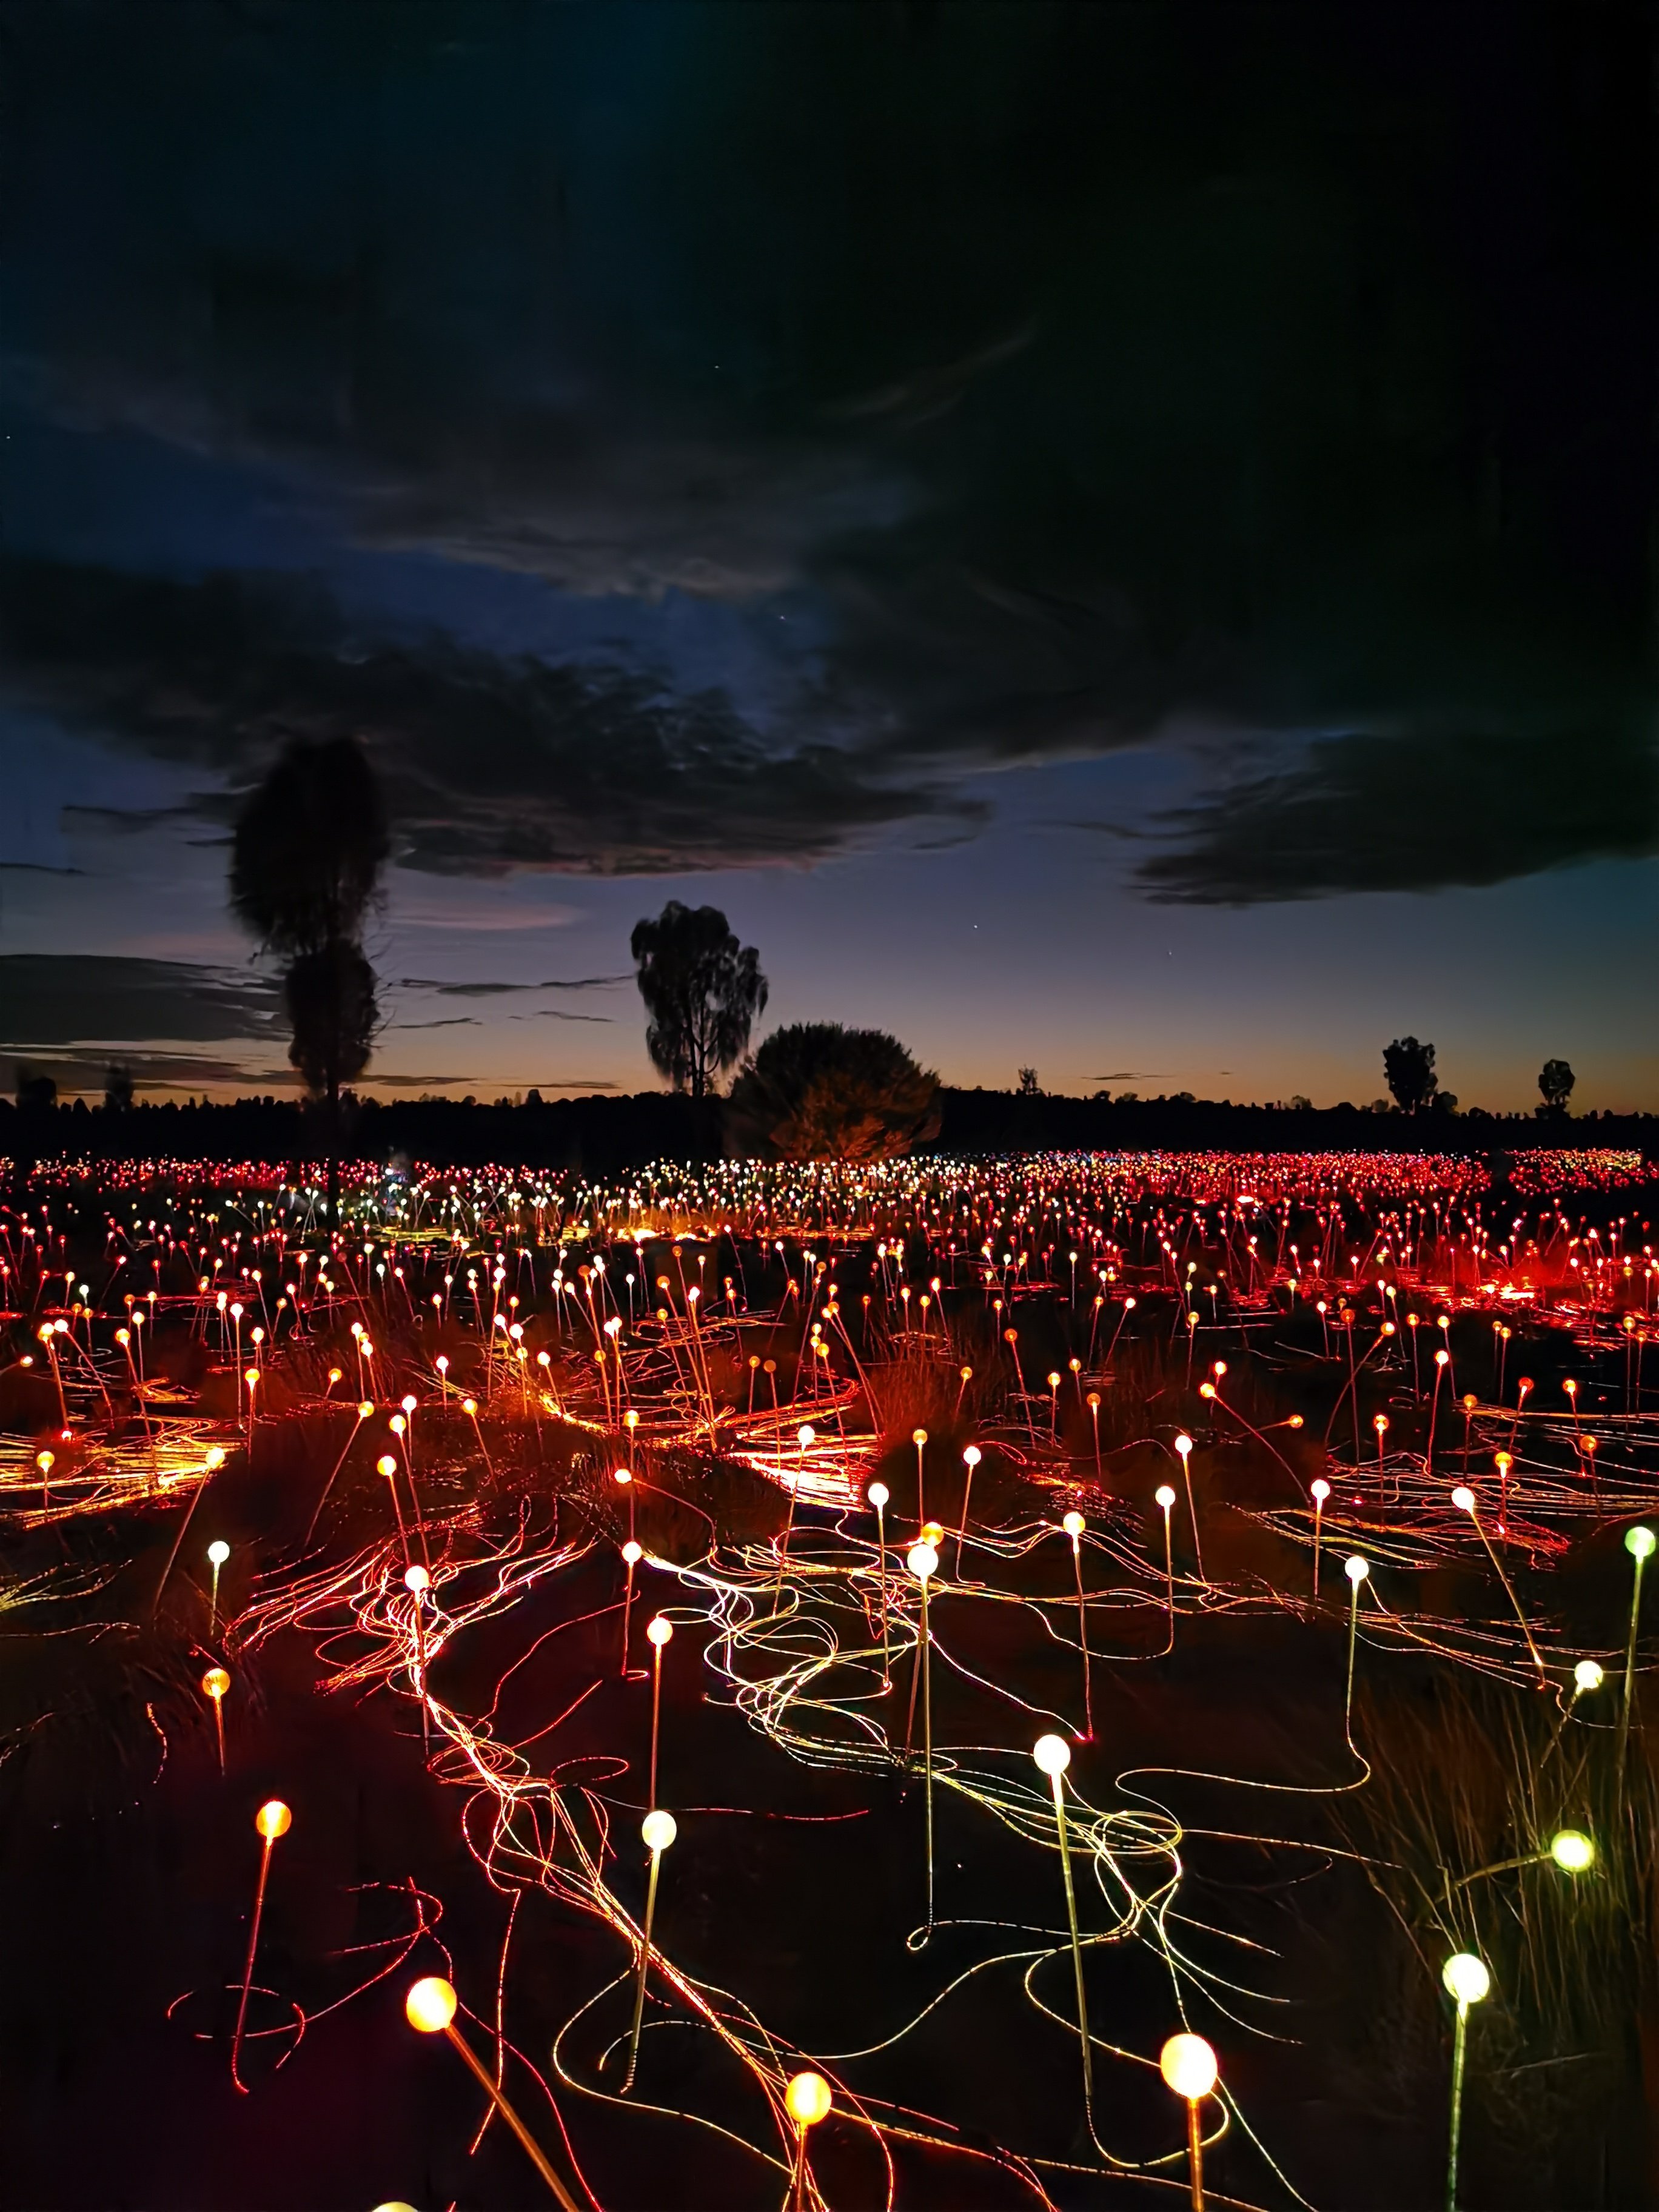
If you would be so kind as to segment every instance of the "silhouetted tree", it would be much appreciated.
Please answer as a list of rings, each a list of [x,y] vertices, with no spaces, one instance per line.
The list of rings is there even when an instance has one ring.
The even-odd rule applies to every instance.
[[[19,1066],[15,1072],[15,1094],[17,1105],[24,1113],[39,1114],[52,1109],[57,1103],[58,1088],[55,1079],[49,1075]]]
[[[1555,1115],[1565,1114],[1568,1109],[1568,1103],[1576,1082],[1574,1072],[1565,1060],[1552,1058],[1544,1063],[1538,1078],[1538,1085],[1545,1104],[1540,1111]]]
[[[880,1030],[848,1030],[836,1023],[787,1026],[767,1038],[733,1086],[727,1119],[733,1135],[745,1147],[789,1159],[830,1158],[860,1160],[891,1158],[939,1132],[939,1078],[921,1067],[898,1041]]]
[[[362,949],[361,936],[391,844],[377,779],[362,748],[349,738],[289,744],[246,802],[235,825],[230,879],[232,908],[267,951],[285,960],[284,995],[294,1036],[289,1056],[313,1093],[326,1102],[329,1202],[331,1218],[337,1220],[340,1093],[368,1066],[378,1017],[374,971]]]
[[[117,1063],[106,1069],[103,1102],[106,1109],[112,1112],[125,1112],[132,1107],[134,1100],[134,1083],[131,1070]]]
[[[638,986],[647,1012],[647,1048],[653,1065],[674,1087],[700,1099],[706,1097],[722,1073],[738,1065],[747,1048],[752,1025],[767,1004],[768,987],[754,947],[741,948],[723,913],[710,905],[693,909],[673,899],[656,919],[641,919],[633,932],[629,947],[638,966]]]
[[[1426,1106],[1438,1087],[1435,1069],[1435,1046],[1431,1043],[1421,1043],[1413,1036],[1396,1040],[1382,1050],[1386,1084],[1397,1105],[1405,1112],[1414,1114]]]
[[[1030,1066],[1022,1066],[1018,1072],[1018,1094],[1024,1097],[1039,1097],[1043,1096],[1036,1069]]]

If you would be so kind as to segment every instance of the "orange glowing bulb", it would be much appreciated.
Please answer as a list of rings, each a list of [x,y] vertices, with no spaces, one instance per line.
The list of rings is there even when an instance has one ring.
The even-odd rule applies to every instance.
[[[256,1815],[255,1826],[269,1844],[286,1833],[291,1826],[292,1816],[290,1809],[283,1802],[273,1798],[262,1805]]]

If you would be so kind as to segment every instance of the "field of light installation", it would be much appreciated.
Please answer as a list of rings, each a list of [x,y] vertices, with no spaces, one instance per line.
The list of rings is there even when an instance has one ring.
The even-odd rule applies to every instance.
[[[947,2207],[1200,2201],[1264,2206],[1644,2202],[1659,2001],[1653,1971],[1659,1767],[1643,1700],[1653,1644],[1640,1607],[1659,1467],[1650,1187],[1635,1155],[1540,1152],[1508,1165],[1401,1156],[1093,1156],[856,1168],[664,1168],[606,1188],[539,1174],[352,1171],[335,1232],[315,1192],[264,1170],[42,1168],[3,1214],[3,1726],[8,2195],[33,2203]]]

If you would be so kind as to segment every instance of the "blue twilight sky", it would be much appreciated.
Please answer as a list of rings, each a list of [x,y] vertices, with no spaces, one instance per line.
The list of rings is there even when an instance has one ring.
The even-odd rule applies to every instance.
[[[1659,783],[1654,720],[1654,23],[1645,10],[884,5],[167,4],[14,4],[0,319],[0,1053],[94,1091],[113,1057],[155,1091],[291,1085],[270,981],[225,910],[226,836],[239,799],[289,738],[351,732],[382,771],[398,850],[371,943],[386,1018],[368,1087],[498,1093],[651,1084],[627,938],[669,896],[722,906],[771,979],[766,1024],[818,1017],[890,1028],[950,1081],[1004,1085],[1032,1064],[1048,1089],[1370,1099],[1389,1038],[1427,1036],[1463,1102],[1528,1106],[1544,1057],[1572,1061],[1577,1107],[1659,1107]]]

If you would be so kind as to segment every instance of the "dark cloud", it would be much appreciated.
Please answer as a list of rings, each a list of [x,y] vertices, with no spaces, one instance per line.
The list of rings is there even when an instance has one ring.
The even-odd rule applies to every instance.
[[[11,563],[0,577],[0,629],[14,686],[89,726],[240,783],[289,735],[356,734],[369,744],[385,778],[406,866],[443,872],[489,875],[520,866],[635,876],[824,858],[857,835],[920,813],[973,815],[977,810],[933,788],[895,781],[883,759],[817,742],[769,747],[718,694],[668,696],[653,680],[617,669],[562,667],[464,650],[440,638],[370,647],[351,635],[323,594],[274,580],[216,575],[198,585],[34,561]],[[223,796],[208,794],[203,808],[224,811]]]
[[[196,1054],[145,1049],[103,1052],[54,1050],[16,1054],[17,1070],[49,1075],[64,1095],[102,1092],[111,1066],[118,1065],[131,1077],[137,1091],[233,1085],[243,1095],[264,1091],[291,1096],[296,1092],[296,1079],[292,1068],[252,1068],[232,1060]]]
[[[1239,783],[1176,813],[1170,825],[1178,847],[1143,861],[1138,878],[1158,901],[1235,904],[1321,897],[1334,891],[1425,890],[1455,884],[1479,885],[1599,857],[1632,858],[1659,852],[1659,752],[1645,731],[1617,745],[1604,738],[1586,769],[1575,731],[1568,727],[1531,738],[1448,736],[1328,738],[1309,746],[1295,763]]]
[[[79,1042],[164,1040],[186,1042],[252,1038],[275,1044],[282,1033],[280,991],[274,982],[251,971],[122,956],[16,953],[0,956],[0,1049],[15,1051]]]
[[[261,585],[137,587],[41,571],[16,646],[55,703],[234,781],[288,730],[363,729],[386,763],[412,861],[429,870],[645,873],[818,860],[902,819],[959,832],[983,818],[963,786],[988,769],[1101,753],[1188,723],[1316,739],[1303,784],[1237,754],[1142,880],[1158,896],[1248,899],[1472,880],[1624,849],[1607,828],[1644,787],[1636,738],[1651,708],[1652,371],[1658,348],[1650,22],[1643,9],[1510,10],[1497,69],[1490,10],[1441,9],[1431,37],[1390,6],[1178,9],[1138,7],[504,9],[15,7],[8,23],[33,126],[14,155],[8,247],[20,274],[7,332],[26,435],[7,448],[15,542],[64,543],[54,501],[28,520],[29,426],[127,439],[280,485],[247,528],[246,569],[292,507],[333,515],[339,540],[647,605],[676,594],[746,620],[755,690],[668,678],[635,646],[570,665],[352,630],[322,604],[281,605]],[[1364,792],[1418,790],[1425,747],[1485,761],[1532,805],[1534,750],[1556,744],[1585,797],[1468,849]],[[1238,805],[1296,860],[1249,861],[1234,819]]]

